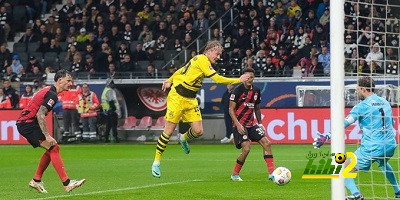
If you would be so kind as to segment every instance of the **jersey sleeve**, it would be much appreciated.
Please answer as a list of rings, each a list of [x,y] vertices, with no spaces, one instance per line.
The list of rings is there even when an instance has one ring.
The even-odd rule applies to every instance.
[[[45,106],[48,110],[48,111],[52,110],[54,106],[58,101],[58,96],[53,92],[47,92],[45,96],[44,95],[44,100],[42,104],[42,106]]]
[[[255,104],[260,104],[261,102],[261,93],[259,89],[257,89],[257,94],[258,92],[257,98]]]
[[[362,109],[363,111],[362,105],[364,104],[358,104],[352,108],[349,114],[346,118],[350,118],[351,117],[353,119],[352,122],[353,123],[358,120],[359,120],[360,116],[362,116]]]
[[[215,70],[213,68],[210,62],[206,56],[204,55],[199,55],[195,57],[191,60],[195,63],[194,64],[198,66],[201,71],[205,74],[205,76],[210,78],[216,74],[217,74]]]
[[[238,100],[240,96],[240,90],[238,86],[237,89],[236,87],[232,93],[231,93],[230,97],[230,101],[232,101],[236,103],[238,103]]]

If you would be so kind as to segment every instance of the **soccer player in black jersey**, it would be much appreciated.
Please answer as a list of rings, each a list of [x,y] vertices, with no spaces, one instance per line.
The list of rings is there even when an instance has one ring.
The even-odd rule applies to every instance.
[[[270,180],[273,179],[272,173],[274,170],[274,164],[271,147],[271,144],[265,136],[265,129],[262,124],[260,107],[261,95],[260,90],[257,86],[253,85],[254,77],[255,72],[253,68],[245,68],[242,74],[248,74],[250,78],[246,81],[235,88],[230,98],[229,113],[232,119],[234,128],[233,132],[236,148],[243,150],[238,157],[232,174],[231,179],[235,181],[242,181],[239,175],[241,169],[250,150],[250,140],[257,142],[263,147],[263,153],[264,159],[267,165]],[[254,118],[254,112],[257,120],[257,123]]]
[[[29,182],[29,186],[41,193],[47,193],[41,180],[43,173],[51,162],[63,183],[65,192],[69,192],[85,183],[85,179],[77,180],[70,180],[64,169],[64,165],[59,152],[60,147],[55,139],[50,134],[46,124],[45,117],[52,109],[58,100],[57,94],[69,90],[72,84],[72,77],[69,71],[64,70],[60,70],[55,74],[54,81],[55,81],[54,85],[46,87],[37,92],[29,102],[26,108],[22,112],[16,123],[19,132],[34,148],[39,147],[46,149],[45,153],[41,157],[39,165],[33,179]]]

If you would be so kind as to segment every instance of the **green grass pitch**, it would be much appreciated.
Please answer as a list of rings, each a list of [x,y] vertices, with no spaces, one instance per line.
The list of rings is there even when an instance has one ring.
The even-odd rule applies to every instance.
[[[267,180],[267,170],[260,145],[253,145],[250,154],[243,167],[240,175],[244,182],[232,182],[230,178],[237,156],[241,152],[232,145],[208,145],[192,144],[190,155],[185,155],[179,145],[169,145],[164,154],[161,167],[162,173],[162,178],[153,178],[151,174],[151,166],[154,157],[155,145],[138,145],[131,144],[101,145],[61,145],[61,153],[68,175],[72,178],[86,178],[87,182],[81,187],[69,193],[65,193],[59,178],[51,164],[42,179],[49,194],[40,194],[28,187],[28,182],[33,176],[43,149],[34,149],[26,145],[9,146],[5,145],[0,146],[0,199],[164,199],[289,199],[330,199],[330,180],[322,179],[300,179],[307,163],[306,156],[310,150],[315,152],[311,145],[272,145],[276,166],[284,166],[290,169],[292,173],[292,179],[290,183],[281,187]],[[382,174],[377,171],[373,173],[374,191],[371,186],[360,187],[366,198],[374,196],[386,199],[387,196],[392,197],[394,192],[390,186],[382,186],[385,182]],[[360,173],[360,177],[364,184],[371,184],[371,173]],[[398,159],[392,161],[392,165],[397,171],[398,165]],[[322,147],[321,151],[329,151],[330,145]],[[348,146],[347,151],[351,151],[355,149],[354,145]],[[375,165],[374,170],[378,170]]]

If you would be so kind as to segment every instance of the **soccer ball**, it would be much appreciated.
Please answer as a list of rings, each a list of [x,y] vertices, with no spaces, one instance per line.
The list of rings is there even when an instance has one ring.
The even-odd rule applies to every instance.
[[[274,176],[274,180],[273,180],[276,184],[281,186],[286,184],[290,182],[291,178],[291,173],[289,169],[285,167],[279,167],[275,169],[272,174]]]

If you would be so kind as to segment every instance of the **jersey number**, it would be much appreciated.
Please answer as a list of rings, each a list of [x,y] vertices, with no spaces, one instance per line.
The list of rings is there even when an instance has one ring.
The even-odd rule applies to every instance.
[[[383,108],[380,108],[379,111],[380,112],[382,116],[383,126],[384,131],[382,132],[385,133],[386,132],[385,121],[385,114]]]
[[[184,67],[183,72],[182,70],[181,74],[186,74],[188,70],[191,65],[191,61],[189,61]]]

